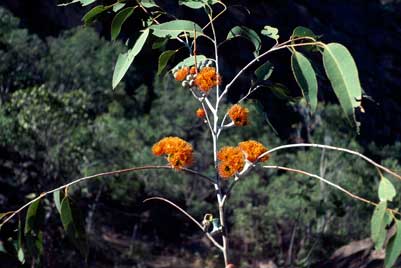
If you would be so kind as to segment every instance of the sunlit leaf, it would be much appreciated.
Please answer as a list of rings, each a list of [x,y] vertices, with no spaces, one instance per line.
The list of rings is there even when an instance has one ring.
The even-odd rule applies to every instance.
[[[393,185],[388,179],[383,176],[382,175],[380,182],[378,190],[379,197],[380,201],[392,201],[393,199],[396,195],[396,191]]]
[[[401,253],[401,221],[399,220],[395,220],[396,232],[396,233],[390,240],[386,249],[386,253],[384,262],[385,266],[385,268],[392,268],[395,263],[400,255]]]
[[[362,92],[358,74],[358,71],[354,60],[347,48],[340,44],[336,43],[331,43],[324,46],[323,60],[324,68],[342,108],[346,114],[349,121],[359,129],[359,122],[356,121],[354,108],[360,107],[361,104]]]
[[[253,43],[253,44],[255,48],[254,55],[258,57],[261,46],[261,40],[258,34],[253,30],[244,26],[236,26],[230,30],[228,34],[226,40],[230,40],[237,37],[241,37],[246,39]]]
[[[256,82],[258,82],[266,80],[270,77],[274,70],[274,66],[273,65],[270,61],[266,61],[265,63],[260,66],[255,70]]]
[[[375,245],[375,249],[378,250],[382,248],[385,240],[386,234],[386,229],[385,214],[387,206],[387,202],[383,201],[379,203],[379,204],[375,209],[373,215],[371,219],[371,237]]]
[[[263,30],[261,31],[262,35],[264,35],[277,41],[279,38],[278,29],[270,26],[265,26]]]
[[[158,37],[168,37],[171,39],[177,38],[180,34],[186,32],[190,37],[194,37],[194,33],[196,30],[197,35],[203,34],[202,33],[202,28],[194,22],[187,20],[175,20],[151,26],[149,28],[153,30],[152,34]]]
[[[178,51],[176,50],[168,50],[166,51],[165,51],[160,55],[158,65],[158,70],[157,75],[159,75],[163,72],[172,56]]]
[[[95,20],[97,16],[106,10],[108,9],[106,7],[102,5],[99,5],[93,8],[84,15],[82,19],[85,25],[87,25],[91,23]]]
[[[61,211],[61,194],[60,190],[53,192],[53,197],[57,211],[60,213]]]
[[[115,12],[117,12],[123,8],[126,4],[127,3],[116,3],[115,5],[114,3],[112,10]]]
[[[173,68],[176,69],[181,67],[184,66],[191,66],[195,64],[195,56],[190,56],[179,63]],[[198,63],[207,60],[207,58],[203,55],[197,55],[196,58],[196,62]]]
[[[18,225],[18,236],[16,248],[17,250],[17,256],[19,261],[23,264],[25,263],[25,253],[24,255],[22,240],[23,242],[23,229],[22,225],[21,220],[19,220]]]
[[[142,33],[137,40],[135,44],[132,49],[131,49],[125,53],[119,55],[115,66],[113,75],[112,84],[113,89],[117,86],[128,70],[130,66],[143,47],[149,34],[149,29],[145,29]]]
[[[301,89],[303,95],[306,99],[311,108],[311,111],[314,112],[317,106],[317,90],[318,86],[315,72],[311,64],[307,58],[300,52],[294,51],[291,58],[291,65],[293,73],[297,83]]]
[[[179,3],[179,5],[184,5],[190,8],[195,9],[199,9],[204,7],[207,5],[213,5],[219,2],[216,0],[180,0]]]
[[[158,6],[155,2],[154,0],[142,0],[140,1],[142,5],[146,8],[158,7]]]
[[[65,231],[67,235],[71,241],[83,256],[86,257],[88,253],[88,244],[87,239],[84,228],[84,223],[81,217],[79,212],[71,203],[68,197],[64,197],[61,203],[61,210],[60,217]]]
[[[122,10],[115,15],[111,24],[111,36],[112,40],[115,40],[118,36],[119,35],[123,24],[132,14],[135,9],[135,7],[129,7]]]

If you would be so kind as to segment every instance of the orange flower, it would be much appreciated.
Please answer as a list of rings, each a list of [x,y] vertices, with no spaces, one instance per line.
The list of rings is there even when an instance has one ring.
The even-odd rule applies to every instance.
[[[183,81],[189,73],[189,71],[190,71],[188,67],[184,67],[180,69],[176,72],[175,72],[174,76],[177,81]]]
[[[258,142],[253,140],[248,140],[250,141],[246,141],[239,143],[238,147],[245,153],[247,160],[252,161],[250,162],[255,162],[259,156],[268,151],[268,149]],[[266,161],[269,159],[269,155],[265,155],[259,160],[262,162]]]
[[[198,118],[204,118],[206,115],[206,113],[204,109],[203,108],[199,108],[198,110],[197,108],[196,115]]]
[[[152,151],[156,156],[160,156],[164,154],[167,155],[167,159],[171,166],[176,169],[180,169],[184,167],[192,164],[193,160],[193,150],[191,145],[187,142],[177,137],[166,137],[158,142],[152,147]]]
[[[211,89],[216,86],[221,84],[221,76],[217,73],[215,68],[213,67],[203,67],[197,75],[195,79],[194,83],[199,89],[200,90],[206,93]]]
[[[197,73],[197,69],[194,65],[192,68],[191,66],[189,73],[192,74],[196,74]]]
[[[227,179],[243,169],[245,163],[243,154],[241,150],[237,147],[224,147],[218,152],[217,156],[220,161],[218,168],[220,176],[225,179]]]
[[[218,170],[220,177],[224,179],[228,179],[233,176],[235,175],[236,171],[231,166],[228,162],[220,162],[218,166]]]
[[[248,113],[249,113],[248,109],[237,104],[235,104],[229,109],[228,114],[235,126],[243,126],[247,124],[248,122]]]

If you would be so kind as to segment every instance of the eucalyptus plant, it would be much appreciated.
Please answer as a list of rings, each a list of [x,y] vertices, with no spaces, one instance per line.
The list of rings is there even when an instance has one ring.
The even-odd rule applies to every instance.
[[[23,262],[24,252],[39,256],[43,253],[42,240],[42,233],[37,226],[40,216],[41,201],[52,194],[57,210],[66,233],[85,259],[88,255],[88,244],[80,217],[70,197],[69,186],[97,178],[152,169],[164,169],[192,174],[194,179],[203,179],[210,184],[210,189],[216,193],[216,212],[205,211],[203,219],[197,219],[175,203],[164,197],[151,197],[143,202],[156,201],[166,202],[195,224],[199,229],[221,253],[225,267],[233,267],[230,254],[229,232],[227,228],[225,210],[235,185],[246,179],[246,175],[258,167],[300,174],[316,179],[352,198],[371,205],[374,209],[371,224],[371,236],[377,250],[386,248],[385,268],[392,268],[401,252],[401,222],[398,210],[389,206],[396,195],[395,188],[384,173],[401,180],[401,176],[362,154],[352,150],[328,145],[303,143],[283,145],[269,149],[263,145],[266,141],[245,141],[229,146],[221,147],[220,138],[227,129],[245,126],[253,117],[243,104],[256,91],[264,87],[273,70],[273,64],[267,60],[269,55],[283,51],[291,51],[290,63],[293,75],[312,114],[316,109],[318,102],[318,81],[313,65],[307,55],[313,53],[321,56],[325,72],[333,90],[350,124],[358,132],[360,124],[356,117],[356,109],[362,110],[362,92],[356,64],[349,50],[339,43],[325,43],[309,29],[304,27],[296,27],[288,38],[283,40],[277,28],[267,25],[260,29],[256,30],[240,25],[234,27],[225,34],[226,38],[219,42],[216,29],[220,16],[226,12],[228,6],[221,0],[180,0],[179,4],[187,8],[203,10],[208,22],[201,26],[197,22],[175,18],[153,0],[119,1],[109,5],[99,4],[100,0],[75,0],[66,4],[79,3],[84,6],[97,4],[84,15],[83,20],[85,24],[90,24],[102,14],[106,13],[114,15],[111,25],[111,38],[118,39],[123,25],[130,16],[140,12],[144,18],[143,27],[137,34],[137,39],[126,44],[132,44],[127,52],[120,54],[115,65],[112,83],[113,89],[119,84],[143,48],[147,46],[160,47],[168,41],[177,48],[163,51],[159,58],[157,74],[165,74],[166,79],[175,79],[186,91],[188,98],[195,98],[200,106],[194,108],[196,115],[204,121],[205,129],[209,132],[211,141],[209,145],[213,156],[213,172],[189,169],[194,160],[194,150],[191,144],[179,137],[165,137],[156,142],[152,149],[155,156],[164,156],[167,161],[166,165],[160,166],[153,165],[110,171],[77,179],[59,187],[42,193],[18,209],[0,214],[1,227],[26,209],[25,224],[19,222],[18,257]],[[327,179],[307,171],[283,166],[266,164],[278,151],[307,147],[314,149],[333,150],[359,157],[376,167],[381,178],[378,187],[378,202],[374,202],[358,195]],[[253,45],[253,59],[244,66],[231,78],[222,77],[219,58],[220,45],[236,38],[244,38]],[[240,77],[252,68],[256,68],[255,77],[250,87],[237,103],[233,104],[225,111],[227,95]],[[212,55],[197,54],[197,48],[210,43],[214,49]],[[262,37],[272,39],[275,44],[266,50],[262,49]],[[173,63],[173,59],[181,49],[187,51],[187,57]],[[388,226],[394,226],[395,230],[385,246]],[[166,72],[169,66],[174,66]]]

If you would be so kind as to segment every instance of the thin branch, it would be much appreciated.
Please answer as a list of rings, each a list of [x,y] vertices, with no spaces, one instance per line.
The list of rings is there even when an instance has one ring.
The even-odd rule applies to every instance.
[[[374,206],[379,206],[377,205],[379,204],[359,196],[334,183],[315,174],[310,173],[302,170],[285,167],[279,166],[263,166],[263,168],[269,169],[273,169],[282,170],[286,171],[300,174],[315,178],[337,189],[351,197],[355,199]],[[401,213],[395,210],[387,208],[387,210],[395,214],[400,215],[401,215]]]
[[[194,223],[203,231],[212,243],[222,251],[223,251],[223,247],[206,231],[204,229],[201,223],[200,223],[193,217],[190,214],[180,207],[173,202],[165,198],[159,197],[152,197],[144,200],[143,203],[154,200],[157,200],[165,202],[169,204],[178,210],[191,220]]]
[[[258,157],[258,159],[260,159],[266,155],[270,154],[277,151],[285,149],[301,147],[307,147],[320,148],[338,151],[345,152],[350,154],[355,155],[363,159],[377,168],[378,168],[392,175],[398,179],[401,180],[401,175],[400,175],[389,169],[379,164],[373,160],[362,154],[358,152],[348,149],[333,146],[320,144],[298,143],[300,144],[291,144],[280,146],[274,148],[269,150],[263,154]]]
[[[288,41],[285,42],[281,44],[278,44],[256,57],[252,60],[240,70],[237,74],[226,86],[220,97],[221,99],[228,91],[228,90],[237,79],[251,66],[255,63],[257,62],[263,57],[267,55],[272,52],[285,48],[294,47],[300,47],[305,46],[316,45],[323,46],[324,44],[320,42],[313,42],[296,44],[282,45],[283,44],[288,43]]]
[[[262,85],[258,85],[256,86],[251,86],[248,91],[246,95],[241,98],[237,103],[238,104],[244,101],[245,100],[254,92],[259,88],[263,86]],[[224,129],[225,127],[225,122],[227,118],[228,114],[228,112],[226,112],[221,122],[220,127],[217,134],[219,136],[223,128]]]
[[[221,1],[218,1],[219,4],[223,5],[224,9],[218,14],[210,21],[202,28],[202,32],[203,31],[210,25],[220,16],[227,10],[227,6]]]
[[[135,171],[155,169],[167,169],[172,170],[173,168],[167,165],[165,166],[154,166],[150,165],[148,166],[136,167],[113,171],[101,173],[81,178],[73,181],[51,190],[46,192],[42,193],[37,197],[28,202],[16,210],[12,212],[12,214],[6,218],[0,225],[1,230],[2,226],[30,205],[35,202],[54,192],[65,189],[71,186],[84,181],[104,176],[118,175]],[[213,184],[215,183],[214,179],[207,176],[196,171],[186,168],[182,168],[181,170],[186,172],[192,174],[196,175],[204,179]]]

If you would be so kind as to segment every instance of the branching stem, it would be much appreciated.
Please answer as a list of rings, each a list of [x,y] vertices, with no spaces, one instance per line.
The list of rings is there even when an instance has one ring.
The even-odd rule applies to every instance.
[[[166,169],[173,170],[172,166],[154,166],[150,165],[148,166],[136,167],[119,170],[101,173],[89,176],[83,177],[73,181],[51,190],[46,192],[41,193],[39,196],[33,199],[14,211],[0,224],[0,228],[15,216],[21,212],[30,205],[35,202],[43,198],[48,195],[60,190],[66,189],[71,186],[79,183],[85,181],[100,177],[107,176],[119,175],[130,172],[143,170],[162,169]],[[211,183],[215,183],[214,179],[207,176],[191,169],[183,168],[182,171],[192,174],[196,175],[206,180]]]

